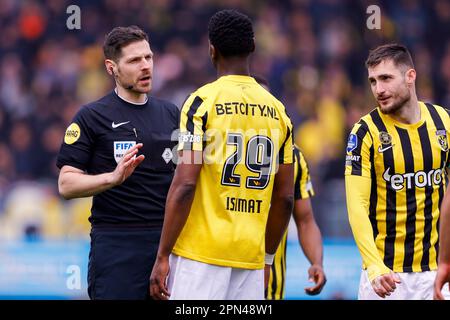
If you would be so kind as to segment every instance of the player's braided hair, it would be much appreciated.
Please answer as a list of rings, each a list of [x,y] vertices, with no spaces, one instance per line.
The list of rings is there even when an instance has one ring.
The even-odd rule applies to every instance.
[[[254,35],[252,23],[249,17],[235,10],[223,10],[214,14],[211,18],[208,25],[209,39],[211,43],[220,53],[223,57],[238,56],[246,56],[255,50]]]
[[[127,45],[132,42],[144,40],[148,41],[148,36],[143,30],[136,26],[132,25],[127,27],[115,27],[110,33],[106,35],[103,47],[104,55],[106,59],[110,59],[116,61],[120,58],[121,54],[121,48]]]

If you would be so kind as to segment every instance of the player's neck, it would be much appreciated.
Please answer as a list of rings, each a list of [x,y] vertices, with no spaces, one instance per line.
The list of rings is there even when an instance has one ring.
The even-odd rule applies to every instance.
[[[135,104],[144,104],[147,100],[148,99],[147,94],[143,93],[136,92],[131,90],[128,90],[118,85],[117,85],[115,90],[118,96],[127,102]]]
[[[225,59],[218,63],[217,68],[217,77],[219,78],[223,76],[230,75],[243,75],[248,76],[250,75],[248,62],[247,59],[243,59],[239,57],[240,58],[229,58]]]
[[[412,94],[410,100],[405,103],[397,112],[388,115],[391,117],[395,120],[402,123],[407,124],[414,124],[420,121],[421,117],[421,110],[419,105],[418,102],[417,96],[414,94]]]

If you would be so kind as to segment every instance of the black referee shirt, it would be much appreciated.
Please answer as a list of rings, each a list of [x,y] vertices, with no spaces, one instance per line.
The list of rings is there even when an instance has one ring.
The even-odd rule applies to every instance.
[[[70,165],[93,175],[114,171],[118,162],[129,148],[138,143],[144,143],[139,153],[145,155],[145,159],[135,170],[132,175],[120,185],[105,191],[93,197],[93,201],[90,220],[93,226],[100,225],[144,225],[162,227],[165,203],[169,187],[172,180],[175,168],[172,157],[176,151],[177,136],[172,133],[179,128],[179,110],[174,104],[149,96],[147,103],[142,105],[132,104],[124,101],[113,91],[104,97],[81,108],[68,128],[57,159],[57,165],[60,169],[65,165]]]

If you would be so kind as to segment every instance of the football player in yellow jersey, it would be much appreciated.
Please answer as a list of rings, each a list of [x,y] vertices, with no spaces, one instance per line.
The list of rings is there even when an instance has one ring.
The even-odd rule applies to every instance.
[[[180,120],[179,151],[179,160],[174,179],[167,198],[164,224],[157,259],[151,275],[150,293],[154,299],[241,299],[264,299],[264,281],[279,243],[286,229],[293,206],[293,160],[292,125],[283,105],[249,75],[249,55],[255,48],[252,23],[248,17],[234,10],[222,10],[213,15],[209,22],[210,56],[218,74],[217,80],[202,87],[190,95],[182,107]]]
[[[349,220],[355,240],[362,257],[363,263],[358,299],[415,299],[424,300],[433,298],[433,284],[437,268],[439,208],[446,188],[446,170],[449,155],[448,136],[450,128],[450,118],[447,110],[439,106],[418,101],[415,88],[416,72],[410,55],[406,47],[396,44],[385,44],[371,51],[366,62],[369,82],[378,107],[362,118],[354,127],[349,137],[347,148],[345,180]],[[448,286],[444,294],[448,296]]]
[[[310,197],[314,196],[314,192],[306,160],[299,148],[294,144],[294,207],[293,216],[297,228],[299,243],[304,253],[311,264],[308,270],[308,275],[309,281],[314,282],[314,286],[305,288],[305,292],[310,295],[316,295],[320,293],[326,282],[326,277],[323,268],[323,249],[321,233],[315,221],[312,207]],[[271,268],[268,286],[265,293],[266,299],[273,300],[277,300],[284,299],[286,272],[286,262],[287,230],[278,248]],[[268,82],[263,76],[254,75],[255,80],[267,90],[270,91]]]
[[[295,200],[294,205],[293,216],[297,229],[299,242],[303,251],[311,265],[308,269],[308,280],[315,283],[313,286],[304,289],[307,295],[316,295],[320,293],[326,282],[326,277],[323,268],[323,250],[321,233],[315,221],[312,207],[310,197],[314,196],[314,192],[310,177],[306,160],[300,150],[295,145],[294,152],[294,165],[295,169],[294,176],[294,196]],[[266,299],[273,300],[284,299],[286,275],[286,260],[287,232],[286,232],[277,250],[271,270],[268,286],[266,292]]]

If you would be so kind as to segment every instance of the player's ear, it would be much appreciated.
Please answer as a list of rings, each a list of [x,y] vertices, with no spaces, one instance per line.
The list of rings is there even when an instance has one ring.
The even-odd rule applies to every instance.
[[[212,61],[216,60],[217,56],[217,52],[214,46],[209,42],[209,54]]]
[[[253,37],[252,47],[250,51],[250,52],[254,52],[255,50],[255,40]]]
[[[411,69],[413,68],[409,69],[408,69],[405,74],[406,83],[409,85],[413,85],[415,83],[416,77],[416,73],[415,69]]]

